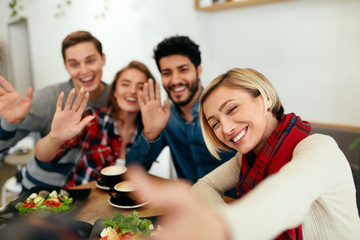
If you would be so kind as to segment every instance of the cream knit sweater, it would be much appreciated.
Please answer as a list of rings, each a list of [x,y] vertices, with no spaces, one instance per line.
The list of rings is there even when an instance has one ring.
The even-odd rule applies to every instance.
[[[355,188],[349,164],[343,153],[331,137],[319,134],[314,134],[301,141],[295,148],[292,160],[281,169],[278,173],[268,177],[249,193],[230,205],[226,205],[221,197],[225,191],[234,187],[238,181],[241,164],[241,154],[237,154],[235,157],[201,179],[192,187],[192,192],[216,209],[229,228],[231,240],[240,240],[273,239],[285,230],[302,224],[303,234],[304,239],[327,240],[351,239],[360,240],[360,223],[356,203]]]

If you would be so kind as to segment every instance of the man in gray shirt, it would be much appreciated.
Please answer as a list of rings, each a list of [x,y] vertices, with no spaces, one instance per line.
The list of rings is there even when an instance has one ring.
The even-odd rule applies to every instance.
[[[84,31],[75,31],[67,36],[62,43],[62,53],[65,67],[71,78],[70,80],[55,85],[49,86],[36,92],[33,97],[33,91],[30,87],[24,100],[20,95],[5,79],[0,76],[0,96],[0,152],[5,152],[19,141],[25,137],[31,132],[39,133],[41,137],[47,135],[50,129],[53,115],[54,115],[58,96],[62,91],[67,95],[74,87],[77,93],[81,87],[89,92],[89,97],[88,106],[101,107],[107,105],[107,97],[108,87],[106,83],[102,82],[102,70],[105,63],[105,56],[102,50],[102,45],[100,41],[88,32]],[[80,153],[80,149],[75,149],[55,163],[43,163],[37,160],[33,157],[28,160],[27,164],[22,170],[22,179],[23,191],[34,186],[52,187],[53,186],[62,186],[65,182],[69,172],[79,159]]]

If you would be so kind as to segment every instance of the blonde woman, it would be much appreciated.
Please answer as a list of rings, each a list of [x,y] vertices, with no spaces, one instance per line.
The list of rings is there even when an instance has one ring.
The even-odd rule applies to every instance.
[[[218,151],[226,149],[236,149],[237,153],[234,158],[223,164],[200,180],[192,187],[190,194],[187,186],[183,184],[159,185],[155,183],[141,186],[144,195],[156,205],[160,202],[164,208],[170,209],[171,221],[164,220],[165,236],[169,239],[212,239],[216,240],[239,239],[360,239],[360,223],[356,203],[355,188],[349,164],[344,155],[331,137],[319,134],[309,135],[312,126],[293,113],[285,114],[280,98],[267,78],[255,70],[235,68],[230,70],[214,79],[204,91],[200,99],[200,113],[202,130],[207,147],[212,154],[218,158]],[[225,204],[222,198],[223,193],[236,186],[239,200],[230,205]],[[135,170],[130,177],[139,184],[147,179],[139,172]],[[156,196],[160,192],[169,192],[162,195],[163,200]]]

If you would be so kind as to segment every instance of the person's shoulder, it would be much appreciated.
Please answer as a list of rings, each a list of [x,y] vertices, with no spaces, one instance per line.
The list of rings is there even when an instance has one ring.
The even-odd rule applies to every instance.
[[[303,140],[300,142],[305,142],[309,144],[313,144],[317,143],[318,144],[333,145],[337,145],[336,142],[333,137],[332,137],[328,135],[318,133],[314,133],[309,135]]]
[[[294,154],[307,153],[312,154],[316,154],[329,157],[331,156],[342,157],[343,153],[340,149],[337,143],[333,137],[324,134],[314,133],[316,134],[311,134],[298,143],[294,150]]]
[[[54,104],[56,104],[58,98],[61,92],[64,92],[66,96],[68,94],[72,88],[71,84],[68,82],[63,82],[61,83],[55,84],[44,87],[37,91],[35,91],[33,101],[33,106],[41,106],[37,108],[42,108],[46,106],[54,106]]]

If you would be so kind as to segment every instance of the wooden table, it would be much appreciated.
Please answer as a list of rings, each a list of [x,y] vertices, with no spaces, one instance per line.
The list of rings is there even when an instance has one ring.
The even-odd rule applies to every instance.
[[[76,212],[74,216],[75,219],[91,223],[92,225],[98,219],[104,219],[105,217],[112,218],[113,211],[117,211],[126,216],[135,210],[138,212],[139,217],[145,217],[156,216],[166,214],[159,209],[152,208],[148,208],[147,205],[139,208],[130,209],[126,209],[118,208],[111,206],[108,201],[109,201],[110,197],[106,190],[99,189],[96,185],[96,181],[92,181],[92,182],[74,187],[74,189],[81,189],[90,188],[93,190],[89,196]]]
[[[122,209],[111,206],[108,201],[110,197],[106,190],[99,189],[96,185],[96,181],[93,181],[87,184],[79,185],[73,189],[78,189],[91,188],[92,191],[88,198],[79,208],[76,212],[74,216],[75,219],[91,223],[92,225],[98,219],[103,219],[106,217],[112,218],[113,211],[117,211],[124,215],[128,215],[135,210],[138,212],[139,217],[149,217],[162,215],[167,214],[160,209],[156,209],[152,207],[150,208],[146,205],[140,208],[130,209]],[[173,181],[171,180],[152,176],[155,180],[160,181]],[[233,199],[227,197],[223,197],[226,202],[231,202]]]

